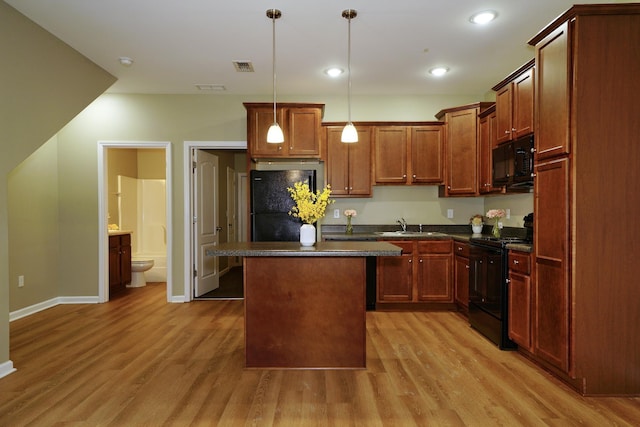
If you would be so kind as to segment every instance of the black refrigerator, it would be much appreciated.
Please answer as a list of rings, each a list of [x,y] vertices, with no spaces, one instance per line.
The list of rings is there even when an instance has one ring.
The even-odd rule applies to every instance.
[[[250,170],[251,220],[251,241],[299,241],[299,229],[302,224],[300,220],[288,214],[294,204],[287,187],[293,187],[294,183],[302,181],[307,183],[312,191],[316,192],[316,170],[290,170],[268,171]]]

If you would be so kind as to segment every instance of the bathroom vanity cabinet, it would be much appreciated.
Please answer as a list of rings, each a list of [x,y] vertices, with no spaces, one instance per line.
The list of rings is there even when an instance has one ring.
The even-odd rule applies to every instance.
[[[112,295],[124,290],[131,281],[131,234],[127,233],[121,234],[109,234],[109,294]]]

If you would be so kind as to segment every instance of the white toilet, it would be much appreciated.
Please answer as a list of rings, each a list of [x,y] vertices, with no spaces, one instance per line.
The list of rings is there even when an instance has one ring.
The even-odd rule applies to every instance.
[[[134,257],[131,262],[132,278],[132,282],[126,287],[142,287],[146,286],[146,282],[144,272],[150,270],[154,265],[154,260],[150,259],[138,258]]]

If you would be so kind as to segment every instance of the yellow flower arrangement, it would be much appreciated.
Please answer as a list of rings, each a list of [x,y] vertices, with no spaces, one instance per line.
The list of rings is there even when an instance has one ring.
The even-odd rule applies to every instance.
[[[328,184],[322,191],[318,190],[314,194],[305,182],[295,182],[293,188],[289,187],[287,189],[291,196],[295,204],[288,213],[294,217],[298,218],[304,223],[309,224],[313,224],[324,217],[328,205],[334,202],[334,200],[330,200],[331,188]]]

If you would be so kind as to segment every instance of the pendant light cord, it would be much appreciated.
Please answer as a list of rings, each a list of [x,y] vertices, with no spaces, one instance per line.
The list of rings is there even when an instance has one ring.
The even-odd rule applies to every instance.
[[[272,62],[273,84],[273,124],[277,123],[276,117],[276,33],[275,35],[276,10],[272,8],[272,39],[273,51]]]
[[[351,123],[351,17],[349,17],[348,20],[348,77],[348,122]]]

